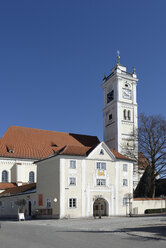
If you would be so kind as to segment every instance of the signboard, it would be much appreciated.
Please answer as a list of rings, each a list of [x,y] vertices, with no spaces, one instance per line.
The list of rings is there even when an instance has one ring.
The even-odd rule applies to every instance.
[[[43,206],[43,196],[44,195],[40,194],[38,196],[38,204],[39,206]]]

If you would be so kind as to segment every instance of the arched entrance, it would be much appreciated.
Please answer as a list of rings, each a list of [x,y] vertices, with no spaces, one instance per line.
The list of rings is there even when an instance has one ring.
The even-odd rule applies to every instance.
[[[109,215],[108,210],[108,202],[103,198],[97,198],[94,203],[93,206],[93,215],[94,217],[96,216],[100,216],[98,217],[103,216],[107,216]]]

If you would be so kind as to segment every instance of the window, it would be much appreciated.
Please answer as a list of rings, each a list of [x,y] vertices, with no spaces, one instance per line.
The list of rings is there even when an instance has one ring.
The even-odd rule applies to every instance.
[[[76,161],[74,160],[70,160],[70,169],[76,169]]]
[[[127,172],[127,164],[123,164],[123,171]]]
[[[109,120],[112,120],[112,114],[109,115]]]
[[[12,200],[10,203],[10,208],[13,209],[14,207],[14,202]]]
[[[4,202],[2,201],[0,201],[0,207],[3,208],[4,208]]]
[[[5,169],[3,172],[2,170],[2,182],[8,182],[8,173]]]
[[[111,102],[114,98],[114,90],[113,90],[107,94],[107,103]]]
[[[46,206],[47,208],[51,208],[51,201],[52,200],[48,199],[46,201]]]
[[[106,179],[97,179],[96,181],[96,185],[99,186],[106,186]]]
[[[123,112],[124,118],[125,121],[127,118],[126,114],[126,110],[125,108]]]
[[[36,200],[33,201],[33,206],[36,206]]]
[[[125,196],[123,199],[123,206],[127,206],[127,198]]]
[[[29,173],[29,181],[30,183],[34,183],[34,172],[32,171],[30,172]]]
[[[132,119],[131,118],[131,113],[129,109],[128,111],[128,120]]]
[[[123,116],[124,120],[131,120],[131,111],[129,110],[124,109],[123,112]]]
[[[127,179],[123,179],[123,186],[128,186],[128,182]]]
[[[104,162],[97,162],[96,167],[97,169],[102,170],[106,170],[106,163]]]
[[[75,198],[69,198],[69,208],[76,208],[77,206],[77,199]]]
[[[104,150],[102,148],[100,151],[100,155],[104,155]]]
[[[74,177],[70,177],[69,180],[69,185],[76,185],[76,178]]]

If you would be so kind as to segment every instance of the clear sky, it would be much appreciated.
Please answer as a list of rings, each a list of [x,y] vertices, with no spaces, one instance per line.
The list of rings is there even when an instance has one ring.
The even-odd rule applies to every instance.
[[[116,51],[120,49],[121,64],[127,66],[128,72],[132,71],[132,67],[135,66],[139,81],[137,90],[139,113],[152,114],[161,114],[166,118],[166,61],[166,0],[160,0],[117,0],[35,0],[0,0],[0,83],[1,87],[0,104],[0,135],[1,137],[10,125],[22,126],[50,130],[95,135],[101,140],[103,139],[103,120],[102,116],[103,96],[101,85],[104,74],[108,75],[116,60]]]

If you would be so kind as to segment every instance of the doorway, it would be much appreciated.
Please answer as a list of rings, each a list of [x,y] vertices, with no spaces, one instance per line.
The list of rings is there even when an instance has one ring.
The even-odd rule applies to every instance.
[[[94,218],[96,216],[107,216],[109,215],[108,210],[108,202],[103,198],[99,198],[97,199],[96,199],[93,205],[93,214]]]

